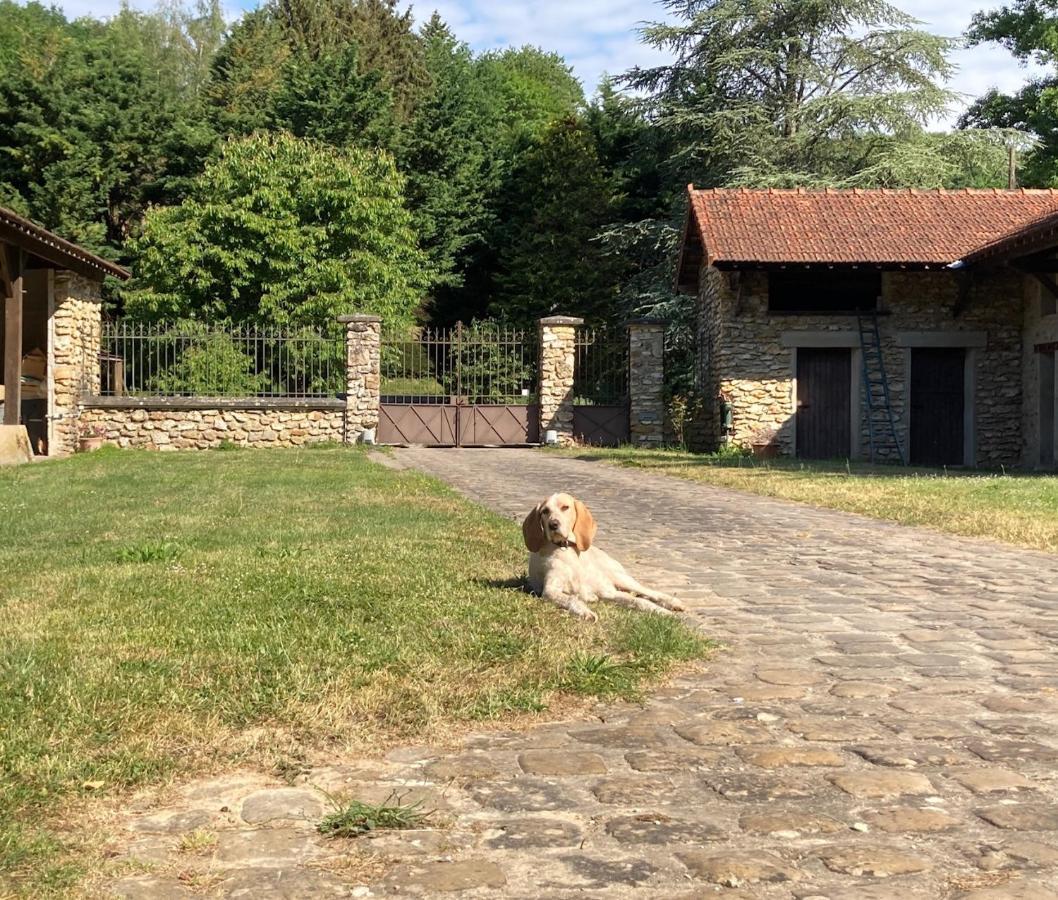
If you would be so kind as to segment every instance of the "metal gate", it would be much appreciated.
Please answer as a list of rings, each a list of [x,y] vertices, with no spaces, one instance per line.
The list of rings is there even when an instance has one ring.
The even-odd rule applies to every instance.
[[[535,334],[490,322],[477,322],[468,326],[458,322],[454,328],[425,328],[383,334],[381,352],[381,405],[377,440],[383,444],[414,444],[430,446],[503,446],[539,443],[538,358]]]
[[[611,331],[599,328],[578,328],[575,342],[574,397],[573,435],[579,443],[596,446],[616,446],[629,441],[630,427],[628,382],[629,368],[629,347],[627,330]]]

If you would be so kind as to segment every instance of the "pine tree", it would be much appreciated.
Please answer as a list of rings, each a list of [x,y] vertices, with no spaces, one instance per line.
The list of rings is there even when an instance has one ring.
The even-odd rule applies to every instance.
[[[462,286],[467,250],[484,239],[489,217],[489,201],[496,188],[496,139],[490,104],[469,47],[458,41],[436,13],[422,32],[427,67],[431,74],[432,86],[420,104],[401,153],[402,169],[407,173],[409,201],[415,212],[422,245],[431,258],[436,277],[435,290]]]
[[[504,193],[496,235],[498,261],[495,292],[489,310],[492,315],[526,324],[551,313],[579,315],[594,322],[605,322],[613,316],[617,271],[596,239],[601,229],[613,219],[613,199],[610,186],[599,161],[590,132],[579,119],[569,118],[556,124],[536,143],[528,149],[511,172]]]

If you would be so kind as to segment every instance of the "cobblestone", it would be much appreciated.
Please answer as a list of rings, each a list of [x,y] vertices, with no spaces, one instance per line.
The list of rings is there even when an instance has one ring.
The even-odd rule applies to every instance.
[[[1058,557],[692,484],[656,474],[533,451],[408,451],[394,453],[395,464],[423,468],[516,523],[540,496],[567,489],[590,505],[599,524],[598,541],[644,582],[678,595],[688,607],[686,618],[723,645],[706,666],[679,676],[639,704],[602,704],[579,721],[547,722],[528,730],[474,733],[450,747],[402,746],[377,759],[339,758],[311,768],[293,787],[253,772],[202,780],[167,793],[164,806],[138,805],[124,814],[125,838],[113,849],[116,867],[140,853],[150,872],[115,869],[111,894],[127,897],[242,896],[463,897],[697,900],[707,897],[800,900],[1032,900],[1058,897],[1058,589]],[[374,835],[364,841],[330,841],[312,832],[313,817],[328,806],[324,790],[377,802],[396,792],[442,812],[428,830]],[[179,833],[190,825],[218,832],[213,854],[180,856]]]

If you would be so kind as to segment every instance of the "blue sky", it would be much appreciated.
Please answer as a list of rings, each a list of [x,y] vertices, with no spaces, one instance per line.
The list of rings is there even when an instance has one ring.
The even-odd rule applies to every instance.
[[[425,21],[436,7],[461,38],[479,50],[531,43],[563,54],[590,94],[604,73],[619,73],[635,65],[650,65],[663,58],[639,42],[636,29],[641,22],[658,19],[663,9],[653,0],[452,0],[420,0],[413,5],[418,19]],[[999,47],[979,47],[960,50],[954,57],[959,69],[950,86],[956,91],[974,98],[993,86],[1012,91],[1026,79],[1027,71]],[[896,5],[924,22],[926,28],[956,38],[964,32],[975,9],[999,6],[1001,0],[895,0]],[[59,0],[69,15],[104,14],[118,7],[119,0]],[[234,7],[233,15],[256,4],[251,0],[227,0]],[[153,6],[152,0],[132,0],[134,6]],[[951,121],[958,116],[958,109],[952,111]]]

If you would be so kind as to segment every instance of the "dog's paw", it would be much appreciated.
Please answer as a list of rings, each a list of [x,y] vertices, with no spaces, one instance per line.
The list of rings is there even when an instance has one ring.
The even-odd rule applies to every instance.
[[[585,621],[593,623],[598,622],[598,615],[585,604],[578,602],[570,606],[569,611],[575,616]]]

